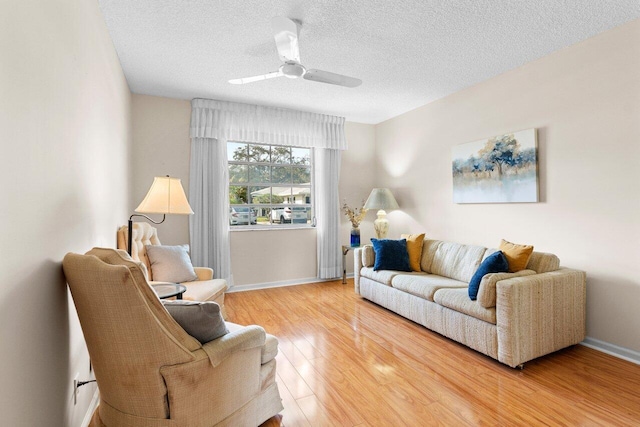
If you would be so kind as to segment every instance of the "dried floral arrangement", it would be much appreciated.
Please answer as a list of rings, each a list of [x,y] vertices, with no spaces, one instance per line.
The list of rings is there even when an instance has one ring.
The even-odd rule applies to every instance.
[[[353,228],[358,228],[365,215],[368,210],[364,208],[364,199],[362,202],[362,207],[358,209],[358,208],[353,209],[348,206],[345,201],[342,207],[343,212],[348,218],[351,223]]]

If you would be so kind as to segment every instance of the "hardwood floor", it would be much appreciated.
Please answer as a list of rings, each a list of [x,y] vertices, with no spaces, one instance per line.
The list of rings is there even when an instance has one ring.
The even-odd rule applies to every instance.
[[[625,426],[640,425],[640,366],[579,345],[527,363],[523,371],[510,368],[359,297],[353,290],[353,280],[345,286],[338,281],[226,294],[225,302],[230,320],[242,324],[257,324],[278,337],[277,381],[285,410],[280,415],[265,422],[262,426],[426,426],[435,425],[458,426],[533,426],[544,425]]]

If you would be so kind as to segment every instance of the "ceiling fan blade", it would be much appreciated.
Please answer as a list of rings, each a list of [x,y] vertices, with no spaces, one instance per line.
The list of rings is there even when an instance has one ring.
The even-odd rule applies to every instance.
[[[285,17],[275,17],[271,20],[275,40],[280,59],[284,62],[291,61],[300,62],[299,48],[298,43],[298,27],[295,22]]]
[[[283,76],[282,72],[278,71],[274,72],[268,73],[267,74],[249,77],[229,80],[228,82],[232,84],[244,84],[264,80],[278,77]]]
[[[304,79],[319,82],[326,83],[348,87],[352,88],[358,86],[362,84],[362,80],[355,78],[342,75],[325,71],[312,69],[313,70],[307,70],[303,77]]]

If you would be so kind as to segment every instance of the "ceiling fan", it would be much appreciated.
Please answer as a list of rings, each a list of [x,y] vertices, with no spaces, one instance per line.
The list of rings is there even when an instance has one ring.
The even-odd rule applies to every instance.
[[[363,82],[359,79],[326,71],[311,69],[307,69],[300,63],[300,59],[298,41],[298,25],[293,21],[285,17],[275,17],[271,20],[275,40],[280,59],[284,62],[277,71],[261,75],[243,78],[228,80],[232,84],[244,84],[283,76],[294,79],[301,77],[307,80],[349,87],[357,87]]]

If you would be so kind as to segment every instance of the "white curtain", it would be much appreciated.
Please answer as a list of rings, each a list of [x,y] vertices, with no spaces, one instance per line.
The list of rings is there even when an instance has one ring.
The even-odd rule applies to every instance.
[[[190,227],[191,254],[194,265],[207,266],[214,268],[214,274],[216,278],[225,278],[232,286],[228,213],[229,208],[228,199],[228,192],[227,141],[207,138],[192,138],[191,146],[189,196],[190,203],[194,212],[189,221]]]
[[[320,278],[340,277],[341,248],[339,242],[339,219],[340,211],[337,193],[341,150],[347,149],[343,117],[332,116],[286,109],[206,99],[193,99],[190,134],[192,140],[190,183],[190,202],[195,214],[189,222],[193,261],[217,270],[216,277],[231,279],[229,228],[228,221],[228,169],[226,147],[227,141],[241,141],[277,145],[287,145],[314,148],[315,154],[316,216],[318,220],[318,269]]]
[[[339,235],[339,217],[340,207],[338,189],[341,154],[340,150],[316,148],[314,152],[315,182],[315,200],[317,224],[318,277],[322,279],[335,278],[342,275],[341,245]]]

